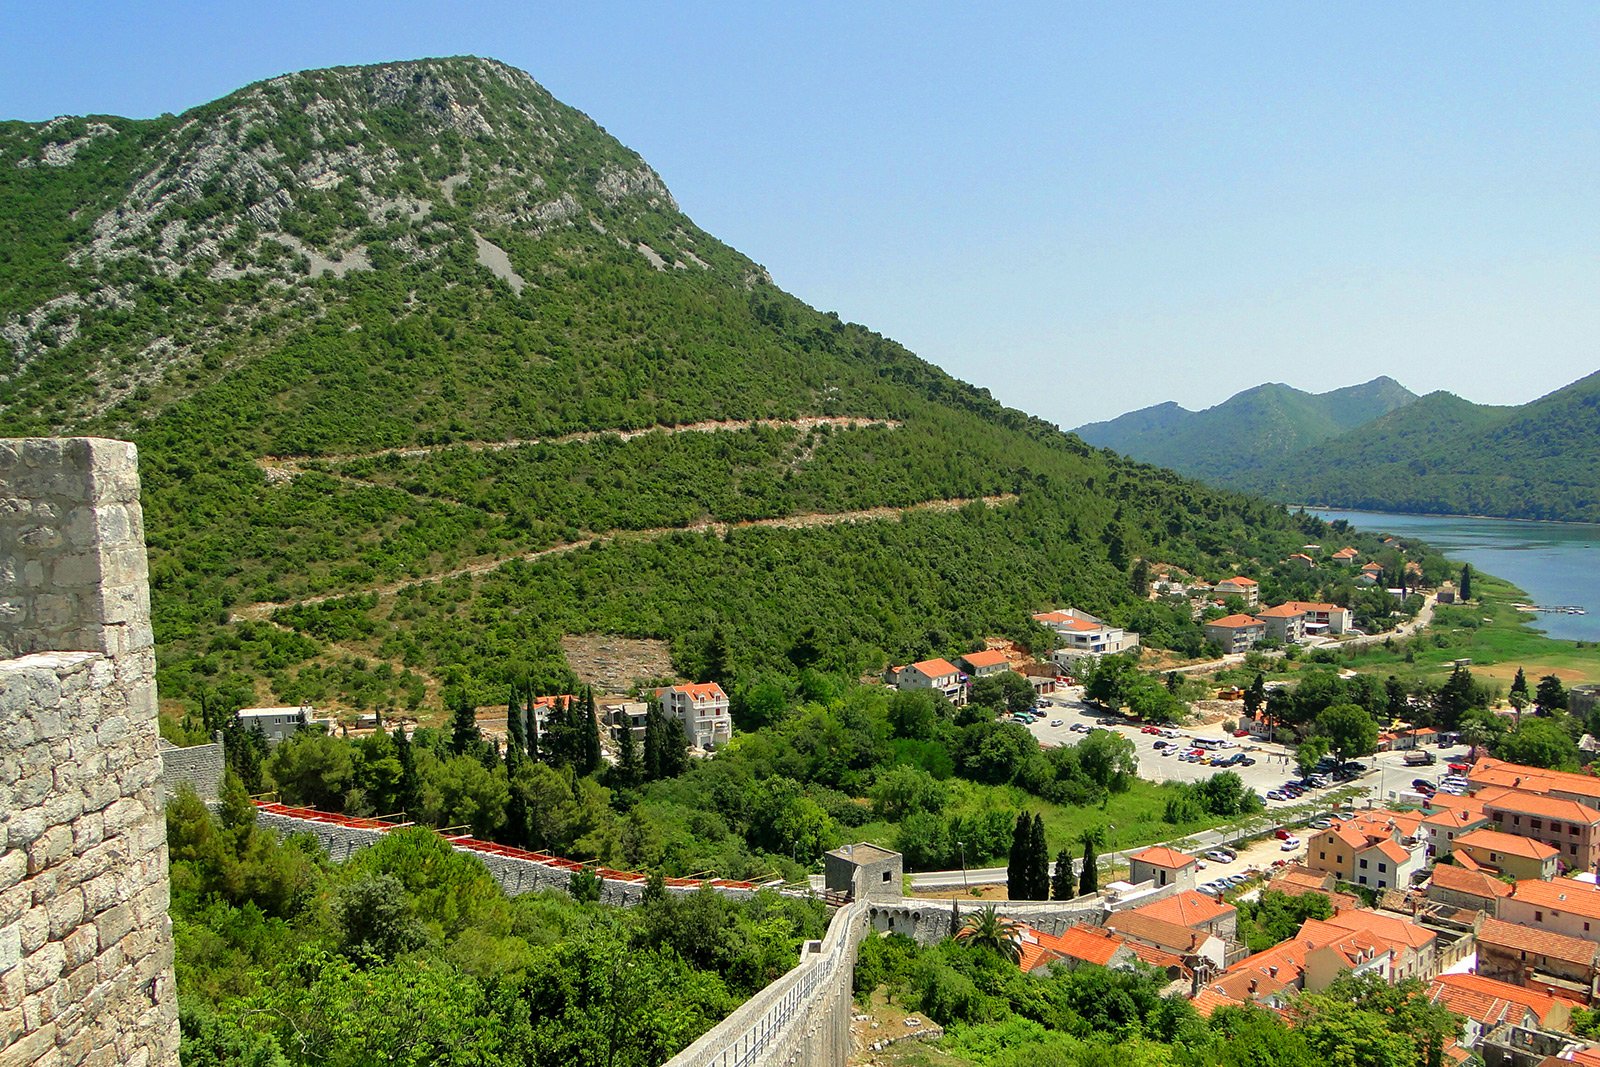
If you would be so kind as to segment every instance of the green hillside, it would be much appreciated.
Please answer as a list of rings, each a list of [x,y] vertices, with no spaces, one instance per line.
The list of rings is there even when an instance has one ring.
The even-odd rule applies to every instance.
[[[349,708],[433,706],[439,685],[459,683],[488,703],[517,678],[546,689],[573,684],[559,639],[588,632],[664,639],[681,673],[736,681],[813,666],[849,676],[915,655],[952,654],[993,632],[1029,638],[1027,612],[1064,602],[1119,617],[1133,609],[1128,572],[1141,555],[1203,573],[1275,558],[1304,535],[1281,510],[1095,450],[945,374],[879,334],[808,307],[774,286],[763,268],[696,227],[643,160],[518,71],[488,60],[453,59],[307,72],[263,82],[174,118],[0,125],[0,434],[90,433],[133,437],[141,448],[163,694],[302,700]]]
[[[1444,392],[1433,393],[1400,410],[1306,452],[1233,479],[1231,483],[1297,502],[1320,502],[1358,508],[1450,514],[1482,514],[1516,518],[1600,522],[1600,372],[1518,408],[1481,406]]]
[[[1170,402],[1126,414],[1114,420],[1082,426],[1074,432],[1092,444],[1190,475],[1226,484],[1236,476],[1339,435],[1413,401],[1416,397],[1391,378],[1381,377],[1366,383],[1316,395],[1273,382],[1244,391],[1211,408],[1193,413]]]

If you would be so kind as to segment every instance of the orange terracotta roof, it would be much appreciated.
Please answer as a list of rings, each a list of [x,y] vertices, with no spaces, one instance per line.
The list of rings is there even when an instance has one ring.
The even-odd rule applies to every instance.
[[[1330,925],[1352,932],[1367,933],[1380,943],[1393,944],[1404,944],[1415,949],[1421,949],[1434,942],[1437,934],[1400,917],[1366,909],[1355,909],[1337,913],[1326,922]]]
[[[1020,946],[1019,967],[1024,973],[1031,973],[1042,964],[1061,958],[1060,954],[1034,941],[1025,938]]]
[[[1600,946],[1590,941],[1553,932],[1519,925],[1486,916],[1478,931],[1477,938],[1480,943],[1521,952],[1529,952],[1564,962],[1592,965],[1600,952]]]
[[[1484,868],[1477,863],[1468,852],[1461,852],[1452,854],[1452,858],[1456,864],[1466,871],[1476,873],[1480,873],[1484,872]]]
[[[1265,886],[1269,890],[1296,897],[1311,893],[1318,893],[1326,897],[1335,909],[1358,908],[1362,902],[1356,897],[1325,888],[1326,881],[1314,872],[1301,872],[1280,873]]]
[[[1457,810],[1440,810],[1427,815],[1422,819],[1422,824],[1446,830],[1454,830],[1466,828],[1487,821],[1487,817],[1481,812],[1481,807],[1471,808],[1464,807]]]
[[[1331,614],[1337,612],[1342,612],[1348,610],[1332,603],[1313,602],[1287,601],[1284,606],[1298,609],[1303,612],[1310,613],[1314,612]]]
[[[1237,586],[1255,586],[1259,584],[1257,581],[1243,576],[1236,576],[1231,578],[1225,579],[1217,583],[1218,585],[1229,584]]]
[[[941,658],[915,662],[910,666],[928,678],[936,678],[960,673],[958,669],[946,660]]]
[[[1350,559],[1359,555],[1359,552],[1352,547],[1347,547],[1333,553],[1333,558],[1340,559]]]
[[[1556,999],[1530,988],[1512,984],[1476,974],[1445,974],[1435,978],[1431,984],[1436,988],[1445,988],[1508,1001],[1526,1006],[1543,1023],[1559,1006]],[[1485,1020],[1474,1015],[1480,1022]]]
[[[1530,1010],[1525,1004],[1480,991],[1438,984],[1436,980],[1429,993],[1430,1003],[1476,1021],[1486,1028],[1492,1028],[1503,1023],[1522,1025],[1529,1021]]]
[[[1010,660],[1002,650],[985,650],[966,654],[961,658],[974,668],[992,666],[1006,665]]]
[[[1475,847],[1515,856],[1542,861],[1560,855],[1559,850],[1538,841],[1489,829],[1476,829],[1457,838],[1454,843],[1457,847]]]
[[[1440,791],[1427,801],[1427,810],[1448,810],[1482,812],[1482,802],[1480,798],[1473,796],[1459,796]]]
[[[1377,848],[1383,855],[1396,864],[1403,864],[1409,861],[1411,857],[1411,853],[1398,843],[1391,840],[1386,840],[1378,843]]]
[[[1129,856],[1129,860],[1137,860],[1155,866],[1169,869],[1180,870],[1196,863],[1195,858],[1184,853],[1162,846],[1151,846]]]
[[[1106,919],[1106,928],[1131,938],[1150,942],[1164,949],[1179,953],[1190,953],[1198,951],[1202,943],[1208,935],[1181,924],[1141,914],[1137,909],[1113,914]]]
[[[1539,793],[1567,793],[1600,801],[1600,778],[1585,774],[1551,770],[1485,758],[1478,761],[1468,773],[1468,780],[1475,784],[1501,786]]]
[[[1066,957],[1104,966],[1109,964],[1124,945],[1124,941],[1097,928],[1080,924],[1069,928],[1060,935],[1051,935],[1040,932],[1034,932],[1040,944]]]
[[[1264,627],[1264,624],[1257,619],[1248,615],[1240,614],[1233,614],[1205,623],[1205,627],[1218,627],[1234,629],[1253,627]]]
[[[1475,796],[1483,805],[1486,812],[1492,809],[1556,819],[1563,821],[1592,825],[1600,823],[1600,811],[1575,801],[1509,788],[1480,789]]]
[[[1174,968],[1190,973],[1181,956],[1144,944],[1130,941],[1126,943],[1131,952],[1144,963],[1165,971]]]
[[[1600,888],[1593,884],[1568,878],[1562,878],[1551,881],[1525,879],[1517,882],[1509,897],[1520,902],[1524,901],[1541,908],[1593,918],[1600,918]]]
[[[1192,890],[1183,890],[1163,899],[1131,909],[1130,913],[1144,915],[1189,928],[1194,928],[1236,913],[1235,907]]]
[[[1305,611],[1287,604],[1277,605],[1256,613],[1255,617],[1259,619],[1270,618],[1294,618],[1304,615]]]
[[[714,699],[724,700],[728,698],[720,685],[714,682],[706,683],[687,683],[664,688],[656,691],[658,697],[668,691],[684,694],[688,696],[693,700]]]
[[[1431,871],[1431,884],[1445,890],[1490,900],[1509,895],[1512,887],[1497,879],[1476,871],[1472,871],[1448,864],[1436,864]]]
[[[1062,611],[1053,611],[1033,615],[1035,621],[1082,632],[1094,631],[1102,628],[1104,624],[1092,622],[1070,615]]]
[[[1204,1017],[1209,1018],[1214,1011],[1225,1006],[1242,1006],[1243,1002],[1227,995],[1219,986],[1208,985],[1201,988],[1191,1001],[1196,1010]]]

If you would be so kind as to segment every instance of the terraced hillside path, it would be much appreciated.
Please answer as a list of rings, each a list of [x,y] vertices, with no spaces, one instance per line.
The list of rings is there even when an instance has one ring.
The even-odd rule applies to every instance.
[[[730,530],[760,528],[800,529],[858,522],[886,521],[919,512],[952,512],[975,502],[994,508],[1017,500],[1016,494],[1005,493],[981,497],[936,499],[899,507],[885,506],[841,512],[817,512],[733,522],[707,520],[683,526],[661,527],[629,531],[611,531],[533,551],[483,559],[450,570],[364,588],[317,595],[285,602],[258,602],[235,612],[234,619],[267,619],[278,609],[313,605],[349,596],[374,595],[388,597],[410,588],[457,578],[486,574],[515,561],[531,562],[542,558],[571,552],[606,541],[649,540],[677,533],[712,533],[722,536]]]
[[[710,420],[676,425],[657,425],[636,429],[583,431],[545,438],[454,442],[431,445],[400,446],[362,452],[313,456],[265,456],[256,460],[272,481],[287,480],[304,471],[308,463],[336,463],[390,456],[415,458],[451,449],[492,452],[544,444],[586,443],[613,437],[624,442],[651,434],[736,432],[759,428],[809,431],[823,426],[845,429],[877,427],[895,430],[901,425],[900,420],[859,416],[804,416],[790,419]]]

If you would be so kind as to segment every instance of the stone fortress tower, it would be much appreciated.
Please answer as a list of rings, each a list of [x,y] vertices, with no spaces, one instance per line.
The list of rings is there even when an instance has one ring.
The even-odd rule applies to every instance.
[[[179,1041],[168,896],[168,873],[145,550],[135,447],[125,442],[80,438],[0,440],[0,1063],[7,1067],[75,1067],[81,1065],[176,1067]]]

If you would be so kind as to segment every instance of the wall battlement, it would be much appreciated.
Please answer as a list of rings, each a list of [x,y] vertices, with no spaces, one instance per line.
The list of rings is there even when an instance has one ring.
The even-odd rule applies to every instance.
[[[128,443],[81,438],[0,440],[0,1061],[8,1067],[72,1067],[91,1064],[176,1067],[179,1042],[168,899],[167,860],[157,737],[154,661],[136,450]]]

